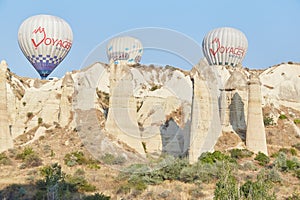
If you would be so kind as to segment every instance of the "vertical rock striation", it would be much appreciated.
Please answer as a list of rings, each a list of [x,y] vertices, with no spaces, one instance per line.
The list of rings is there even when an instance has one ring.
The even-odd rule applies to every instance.
[[[0,105],[0,152],[1,152],[13,147],[13,142],[12,137],[10,133],[8,120],[9,118],[7,104],[7,93],[6,80],[7,65],[5,61],[3,60],[0,65],[0,100],[1,98]]]
[[[254,75],[252,75],[248,84],[249,89],[248,112],[246,139],[246,147],[250,150],[256,153],[261,152],[267,155],[268,155],[267,149],[266,138],[265,130],[263,122],[262,103],[262,99],[260,81],[258,77]]]
[[[111,63],[110,70],[110,94],[108,115],[107,120],[105,125],[105,129],[112,135],[125,144],[140,154],[145,156],[145,151],[142,144],[141,137],[137,121],[137,108],[133,93],[132,74],[130,73],[130,69],[128,65],[124,64],[116,65]]]
[[[192,111],[191,130],[190,137],[189,158],[189,162],[193,163],[197,162],[198,158],[203,152],[212,151],[222,130],[221,125],[219,112],[218,93],[218,86],[216,77],[212,67],[204,64],[199,63],[201,64],[195,67],[192,71],[191,75],[193,82],[193,96]]]
[[[74,81],[70,72],[67,72],[62,82],[62,93],[59,108],[59,123],[61,127],[64,127],[70,124],[72,120],[72,96],[74,92]]]

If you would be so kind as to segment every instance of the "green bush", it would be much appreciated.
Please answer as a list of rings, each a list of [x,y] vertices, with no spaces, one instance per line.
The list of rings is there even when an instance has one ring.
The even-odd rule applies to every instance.
[[[100,169],[100,166],[98,165],[98,161],[97,161],[93,159],[86,158],[86,157],[83,152],[79,151],[75,151],[77,152],[72,152],[65,155],[64,160],[64,161],[67,166],[72,167],[76,165],[88,165],[89,168],[94,169]]]
[[[64,181],[65,177],[65,173],[62,172],[61,167],[58,163],[53,163],[55,164],[45,166],[42,168],[40,170],[41,175],[44,177],[44,181],[45,185],[49,187],[55,185],[60,182]]]
[[[153,85],[150,89],[150,91],[154,91],[161,88],[161,86],[157,85]]]
[[[259,165],[263,166],[267,165],[270,161],[270,158],[268,156],[261,152],[259,152],[254,159],[258,161]]]
[[[25,147],[23,151],[20,153],[16,155],[16,159],[21,159],[23,161],[23,165],[21,165],[21,168],[32,167],[40,166],[42,163],[42,161],[34,150],[30,147]]]
[[[8,157],[5,152],[1,152],[3,153],[0,153],[0,165],[11,165],[12,163],[12,162]]]
[[[40,126],[43,122],[43,120],[40,116],[38,119],[38,123]]]
[[[272,181],[270,182],[277,183],[282,181],[282,179],[280,173],[274,168],[270,170],[267,175],[267,180]]]
[[[297,154],[297,152],[295,148],[291,148],[290,151],[290,152],[292,156],[296,156]]]
[[[257,199],[270,200],[274,200],[277,198],[276,197],[273,190],[273,186],[272,184],[266,177],[265,171],[263,170],[258,174],[257,179],[256,181],[247,180],[240,188],[241,194],[240,196],[244,197],[246,199]]]
[[[287,155],[283,152],[278,152],[277,156],[274,162],[276,168],[277,168],[282,171],[286,171],[288,170],[287,163]]]
[[[96,187],[88,183],[88,182],[85,178],[85,172],[79,168],[73,175],[67,175],[61,170],[61,166],[57,163],[53,163],[55,164],[48,165],[40,169],[40,172],[44,179],[38,181],[37,185],[39,189],[36,195],[35,199],[44,199],[50,195],[52,197],[49,199],[71,199],[72,194],[74,196],[76,192],[80,191],[81,192],[94,192],[96,189]],[[94,198],[99,197],[98,195],[95,195]],[[89,197],[92,198],[93,196]]]
[[[27,118],[30,119],[33,117],[33,113],[32,112],[28,112],[27,114]]]
[[[282,113],[279,117],[279,119],[284,120],[282,119],[287,119],[287,116],[283,114]]]
[[[265,126],[275,125],[274,124],[274,119],[271,117],[264,117],[263,121]]]
[[[296,169],[294,172],[295,176],[299,179],[300,179],[300,169]]]
[[[300,151],[300,143],[299,143],[292,145],[292,147],[293,147]]]
[[[230,151],[231,158],[238,159],[249,157],[251,157],[253,154],[254,153],[246,149],[233,149],[231,150]]]
[[[223,169],[219,179],[217,183],[216,182],[216,187],[214,193],[214,199],[217,200],[234,199],[238,200],[239,198],[239,192],[238,183],[235,177],[233,176],[231,167],[228,166],[230,165],[225,165]]]
[[[110,200],[110,196],[107,196],[101,193],[99,194],[100,193],[95,193],[95,194],[84,197],[83,200]]]
[[[123,156],[119,156],[115,157],[114,155],[107,153],[105,155],[101,157],[101,159],[105,164],[112,165],[119,165],[123,164],[126,160]]]
[[[298,118],[296,119],[294,119],[294,123],[296,124],[300,124],[300,119]]]
[[[67,175],[65,179],[67,183],[71,185],[77,189],[75,190],[77,190],[81,192],[93,192],[97,189],[96,188],[95,186],[90,184],[85,178],[85,172],[83,170],[79,169],[72,175],[74,176]]]
[[[219,151],[214,151],[213,153],[209,152],[202,153],[200,157],[199,158],[200,162],[202,163],[206,163],[211,164],[216,163],[218,161],[228,161],[234,163],[236,162],[236,160],[231,158],[230,156],[226,155]]]

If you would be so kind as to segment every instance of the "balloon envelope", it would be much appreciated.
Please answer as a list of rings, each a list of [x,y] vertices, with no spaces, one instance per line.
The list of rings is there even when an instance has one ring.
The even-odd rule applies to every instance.
[[[140,62],[142,54],[143,54],[143,47],[141,42],[137,39],[132,37],[127,36],[123,36],[121,37],[117,37],[110,40],[107,46],[107,55],[110,62],[111,63],[119,64],[122,63],[128,64],[130,65],[135,64]]]
[[[207,60],[210,65],[230,65],[235,66],[240,63],[241,63],[245,56],[247,51],[248,46],[248,42],[246,36],[240,31],[236,29],[228,27],[221,27],[223,28],[218,28],[211,31],[207,33],[207,34],[204,38],[202,43],[202,47],[203,53]]]
[[[27,18],[20,26],[18,33],[18,41],[20,48],[26,57],[40,75],[43,80],[56,68],[69,52],[72,45],[73,38],[73,34],[71,29],[69,25],[62,19],[58,17],[49,15],[38,15]]]

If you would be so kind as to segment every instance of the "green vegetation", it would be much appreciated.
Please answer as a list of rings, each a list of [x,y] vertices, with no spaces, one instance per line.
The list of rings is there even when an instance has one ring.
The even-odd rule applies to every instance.
[[[61,167],[58,163],[53,163],[55,164],[45,166],[39,170],[44,179],[38,181],[37,186],[38,186],[38,190],[35,197],[37,199],[43,199],[46,197],[52,199],[70,199],[75,193],[80,192],[92,192],[96,190],[96,187],[88,183],[84,176],[85,172],[82,170],[77,170],[73,176],[65,174],[61,169]],[[92,198],[92,196],[88,198]]]
[[[219,151],[214,151],[213,153],[210,152],[206,152],[204,153],[199,157],[199,161],[202,163],[212,164],[217,162],[218,161],[228,161],[234,163],[236,162],[236,160],[227,155],[226,155]]]
[[[259,165],[263,166],[267,165],[270,161],[270,158],[268,156],[261,152],[259,152],[254,159],[258,161]]]
[[[0,153],[0,165],[11,165],[12,163],[12,162],[6,154],[7,153],[4,152]]]
[[[30,119],[33,117],[33,113],[32,112],[28,112],[27,114],[27,118]]]
[[[296,124],[300,124],[300,119],[298,118],[296,119],[294,119],[294,123]]]
[[[281,148],[277,153],[273,154],[271,159],[266,155],[260,152],[256,155],[251,151],[244,149],[232,149],[226,153],[218,151],[203,153],[195,164],[189,164],[187,158],[177,158],[163,154],[160,158],[151,160],[151,164],[132,164],[121,171],[114,181],[117,183],[116,192],[118,195],[128,199],[138,199],[142,198],[159,199],[169,199],[171,191],[182,192],[185,187],[189,185],[188,194],[188,198],[201,199],[207,198],[203,185],[208,183],[214,186],[214,199],[218,200],[223,199],[234,199],[238,200],[259,199],[264,199],[271,200],[276,199],[275,192],[287,181],[286,177],[294,176],[300,179],[300,160],[296,157],[298,144],[294,144],[294,148]],[[67,168],[74,173],[68,174],[63,172],[61,166],[57,163],[45,166],[40,169],[40,174],[43,178],[37,181],[35,178],[28,179],[35,189],[29,189],[25,186],[19,185],[9,188],[4,192],[0,191],[0,197],[3,198],[13,197],[13,199],[88,199],[86,200],[102,199],[106,200],[111,198],[101,193],[96,193],[91,195],[90,192],[96,192],[97,188],[86,180],[86,168],[98,169],[98,162],[88,158],[82,151],[75,151],[65,155],[64,160],[65,164],[71,167],[80,165],[79,168]],[[149,185],[158,185],[166,181],[173,182],[179,185],[176,189],[161,191],[160,194],[155,194]],[[125,161],[125,157],[120,157],[110,154],[105,154],[101,159],[104,163],[112,165],[122,165]],[[31,155],[36,154],[32,148],[28,147],[18,153],[15,157],[21,160],[25,159]],[[288,197],[284,196],[284,199],[296,199],[300,195],[296,193],[292,194]],[[0,156],[0,164],[2,159],[10,159],[3,152]],[[44,149],[49,153],[51,148],[45,145]],[[27,175],[38,177],[37,174],[28,173]],[[182,183],[178,182],[189,183],[182,188]],[[28,194],[35,195],[28,198]],[[144,194],[150,194],[145,198]],[[88,192],[90,195],[83,195]]]
[[[23,165],[22,163],[21,168],[33,167],[40,166],[42,164],[42,160],[41,160],[36,152],[30,147],[25,147],[22,152],[16,155],[16,159],[19,159],[23,161]]]
[[[86,158],[83,152],[79,151],[74,151],[76,152],[72,152],[65,155],[64,160],[65,164],[70,167],[72,167],[78,165],[88,165],[89,168],[94,169],[100,169],[100,166],[98,165],[98,161],[94,160],[95,159],[90,159]]]
[[[157,85],[153,85],[150,89],[150,91],[154,91],[160,88],[162,86]]]
[[[115,157],[114,155],[107,153],[105,155],[101,157],[101,159],[105,164],[110,165],[119,165],[123,164],[126,160],[123,156],[119,156]]]
[[[271,117],[265,116],[267,117],[264,117],[263,121],[265,126],[269,126],[274,125],[274,119]]]
[[[277,198],[276,197],[273,190],[273,185],[271,181],[267,178],[264,170],[262,170],[257,176],[257,180],[255,181],[247,180],[240,188],[242,195],[241,194],[241,199],[259,199],[270,200],[274,200]]]
[[[293,147],[300,151],[300,143],[299,143],[292,145],[292,147]]]
[[[279,119],[284,120],[282,119],[287,119],[287,116],[285,114],[281,114],[279,117]]]
[[[105,195],[101,193],[99,194],[100,193],[95,193],[95,194],[85,197],[84,196],[84,200],[110,200],[110,197]]]
[[[43,122],[43,120],[40,116],[38,119],[38,125],[41,125]]]
[[[229,151],[232,158],[237,159],[245,158],[250,157],[253,155],[253,152],[250,151],[246,149],[233,149]]]

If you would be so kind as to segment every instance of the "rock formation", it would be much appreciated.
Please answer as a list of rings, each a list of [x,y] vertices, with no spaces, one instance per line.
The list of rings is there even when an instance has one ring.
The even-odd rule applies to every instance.
[[[246,140],[246,148],[256,153],[261,152],[267,155],[268,155],[265,130],[263,122],[262,104],[261,85],[261,84],[257,75],[253,74],[250,78],[249,85],[249,95],[248,112]]]
[[[35,140],[58,125],[64,128],[76,130],[84,144],[97,159],[109,152],[116,156],[121,155],[125,158],[134,160],[139,159],[144,160],[146,154],[150,156],[160,156],[163,152],[176,156],[188,156],[191,163],[196,162],[201,153],[214,150],[215,145],[223,129],[223,136],[237,133],[242,140],[246,140],[247,149],[267,153],[262,112],[262,106],[266,105],[271,106],[275,113],[272,117],[277,118],[281,106],[300,110],[299,90],[300,64],[283,64],[264,70],[249,70],[239,67],[234,68],[229,66],[209,66],[204,60],[190,72],[169,66],[165,67],[145,66],[109,65],[101,63],[96,63],[79,71],[68,73],[63,79],[53,80],[42,80],[19,77],[6,69],[6,65],[2,61],[0,89],[3,101],[0,102],[1,116],[0,127],[3,131],[0,136],[1,151],[11,148],[14,140],[16,146],[25,145]],[[261,88],[255,76],[248,82],[250,72],[258,75],[261,82]],[[20,142],[21,135],[24,140]]]
[[[111,64],[110,69],[110,94],[108,115],[105,127],[108,133],[112,134],[118,140],[126,144],[136,151],[141,155],[145,155],[145,150],[143,147],[137,121],[137,112],[136,103],[133,96],[133,92],[132,75],[129,66],[122,64],[118,65],[114,64]]]
[[[65,76],[62,81],[62,91],[61,98],[59,106],[59,115],[58,117],[60,126],[63,127],[67,126],[71,123],[73,119],[71,118],[73,117],[72,112],[72,96],[74,92],[74,81],[72,77],[71,73],[67,72]]]
[[[7,80],[6,76],[7,72],[7,66],[6,62],[2,59],[0,66],[0,100],[1,98],[0,105],[0,152],[1,152],[13,147],[13,143],[12,136],[10,132],[10,126],[8,122],[9,116],[8,110],[7,93]]]
[[[191,130],[190,137],[189,158],[189,162],[193,163],[197,161],[199,156],[204,152],[213,151],[214,145],[216,144],[217,140],[221,133],[221,125],[219,112],[218,95],[218,85],[216,77],[212,67],[205,64],[205,63],[201,63],[193,69],[191,73],[191,76],[193,80],[193,95],[192,113]]]

